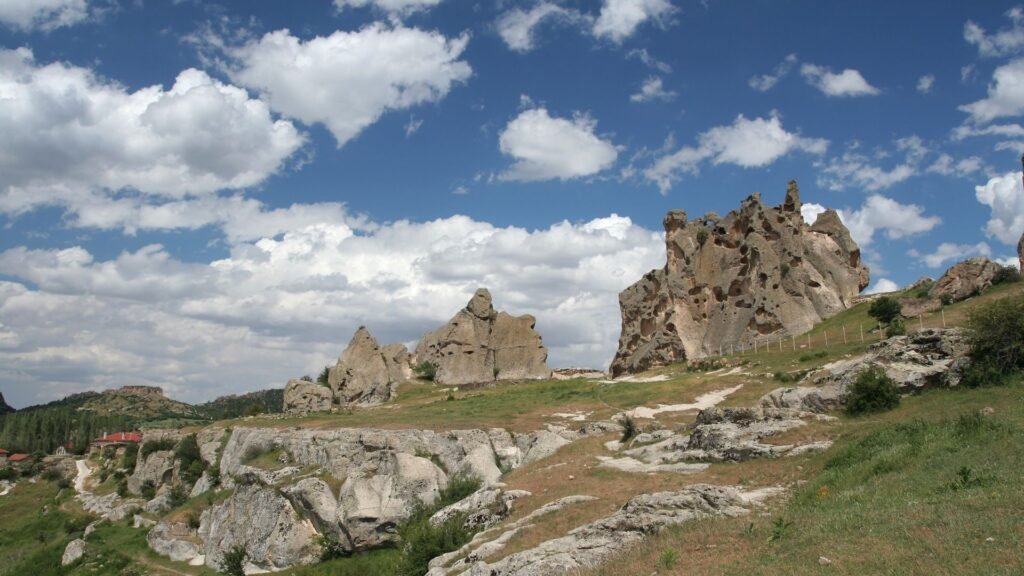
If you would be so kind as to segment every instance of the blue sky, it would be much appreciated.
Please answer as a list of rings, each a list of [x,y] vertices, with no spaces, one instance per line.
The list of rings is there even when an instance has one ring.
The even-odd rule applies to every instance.
[[[618,336],[617,292],[665,261],[660,221],[670,208],[725,214],[754,190],[779,203],[789,179],[798,180],[810,219],[820,206],[839,208],[872,269],[872,289],[891,289],[942,271],[956,260],[979,253],[1009,263],[1024,225],[1020,157],[1024,144],[1024,12],[1013,3],[613,0],[474,3],[460,0],[311,0],[299,3],[81,0],[0,0],[0,389],[16,407],[87,389],[133,384],[163,385],[172,396],[192,401],[275,385],[333,361],[358,325],[365,324],[382,341],[408,344],[452,315],[481,284],[491,288],[497,308],[535,315],[555,366],[608,364]]]

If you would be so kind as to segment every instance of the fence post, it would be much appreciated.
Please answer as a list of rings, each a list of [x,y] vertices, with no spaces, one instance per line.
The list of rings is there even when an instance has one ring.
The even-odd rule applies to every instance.
[[[847,337],[845,327],[845,325],[843,325],[842,328],[843,338],[844,344],[847,344]]]
[[[859,328],[860,338],[861,343],[865,342],[864,341],[863,330],[863,325],[861,324],[859,324]]]
[[[944,309],[941,309],[940,307],[941,318],[942,316],[942,322],[943,328],[946,328],[946,322],[944,316]]]
[[[825,345],[827,349],[829,345],[828,341],[828,338],[827,329],[824,333],[825,341]]]
[[[810,332],[808,332],[807,335],[807,347],[809,351],[811,348],[811,341]]]
[[[791,338],[793,351],[795,352],[797,350],[795,342],[795,335],[792,335]]]
[[[923,314],[919,314],[919,322],[920,330],[922,330],[924,329],[923,324]]]

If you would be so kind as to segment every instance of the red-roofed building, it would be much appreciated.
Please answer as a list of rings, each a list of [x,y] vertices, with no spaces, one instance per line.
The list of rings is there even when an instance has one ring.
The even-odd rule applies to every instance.
[[[28,460],[32,457],[31,454],[19,453],[15,454],[11,454],[7,457],[8,462],[14,463],[18,463],[23,462]]]
[[[122,447],[130,445],[137,445],[142,443],[142,434],[138,432],[118,432],[111,434],[106,434],[94,440],[90,446],[90,451],[102,449],[108,446]]]

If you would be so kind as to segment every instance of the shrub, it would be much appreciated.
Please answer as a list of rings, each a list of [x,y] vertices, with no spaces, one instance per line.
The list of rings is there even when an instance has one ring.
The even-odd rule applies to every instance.
[[[123,498],[127,497],[129,493],[126,479],[122,479],[122,480],[118,482],[116,490],[119,497]]]
[[[323,370],[321,371],[316,380],[317,383],[324,385],[329,385],[330,366],[324,366]]]
[[[144,461],[150,454],[158,451],[174,450],[176,444],[172,438],[162,438],[155,440],[151,440],[144,443],[141,450],[141,456]]]
[[[141,492],[142,496],[148,500],[153,498],[156,494],[156,488],[154,482],[151,480],[147,480],[142,484],[141,488]]]
[[[308,382],[313,382],[313,378],[309,375],[307,374],[300,377],[300,380]]]
[[[135,444],[129,444],[126,448],[123,457],[122,466],[129,475],[134,472],[139,452],[139,447]]]
[[[182,439],[175,450],[175,457],[180,463],[180,473],[183,480],[189,484],[193,484],[198,480],[205,468],[205,464],[201,457],[196,435],[190,434]]]
[[[622,422],[623,430],[621,441],[623,443],[627,442],[636,436],[639,431],[637,426],[633,418],[627,415]]]
[[[995,274],[992,280],[992,285],[998,285],[1019,282],[1021,279],[1021,274],[1015,267],[1009,266],[1004,266]]]
[[[5,468],[0,468],[0,480],[14,481],[17,477],[17,470],[12,467],[7,467]]]
[[[901,307],[898,301],[894,298],[887,296],[883,296],[873,301],[867,313],[872,317],[883,323],[887,324],[891,322],[900,315]]]
[[[428,381],[434,381],[436,376],[437,367],[431,363],[425,361],[414,367],[414,371],[419,378]]]
[[[801,355],[799,358],[799,362],[805,362],[826,357],[828,354],[828,352],[824,350],[819,351],[806,353]]]
[[[783,278],[787,277],[790,270],[790,265],[786,263],[782,263],[780,267],[780,274]]]
[[[904,321],[900,318],[895,318],[887,325],[885,330],[886,336],[889,338],[906,334],[906,327]]]
[[[190,511],[186,516],[186,522],[188,527],[192,530],[199,530],[201,523],[201,518],[198,512],[194,511]]]
[[[220,565],[220,571],[229,576],[245,576],[244,567],[247,557],[246,548],[242,545],[236,545],[225,554]]]
[[[845,411],[849,415],[857,415],[884,411],[897,407],[900,401],[900,395],[892,379],[888,377],[882,369],[874,368],[862,372],[854,383],[848,388]]]
[[[169,504],[171,508],[177,508],[184,504],[187,500],[188,496],[181,484],[176,484],[171,489],[168,496]]]
[[[326,534],[320,536],[319,542],[321,549],[320,561],[325,562],[348,556],[349,554],[336,539]]]
[[[701,248],[705,244],[708,238],[708,233],[706,229],[702,228],[697,231],[696,238],[698,244]]]
[[[1024,371],[1024,299],[1015,297],[1000,299],[980,306],[970,313],[968,320],[971,365],[964,376],[963,383],[970,387],[1002,383],[1012,374]]]
[[[256,416],[264,413],[264,407],[257,403],[255,403],[248,406],[245,410],[243,414],[245,416]]]

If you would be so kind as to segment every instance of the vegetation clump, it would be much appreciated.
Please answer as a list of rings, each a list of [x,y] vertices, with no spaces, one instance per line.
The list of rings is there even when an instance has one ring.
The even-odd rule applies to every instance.
[[[429,381],[434,381],[436,376],[437,368],[434,364],[424,361],[413,368],[418,378]]]
[[[861,372],[856,381],[848,388],[845,412],[849,415],[854,416],[863,414],[887,411],[899,405],[900,395],[892,379],[888,377],[881,368],[873,368]]]
[[[888,296],[882,296],[873,301],[868,311],[869,316],[885,324],[889,324],[899,317],[901,311],[901,307],[899,303],[895,298]]]
[[[978,307],[969,315],[967,325],[970,331],[969,339],[971,364],[963,378],[963,385],[973,388],[988,385],[1001,384],[1007,381],[1010,376],[1024,371],[1024,298],[1003,298]]]
[[[176,443],[172,438],[161,438],[159,439],[146,441],[141,448],[141,456],[144,461],[150,454],[159,451],[175,450]]]

